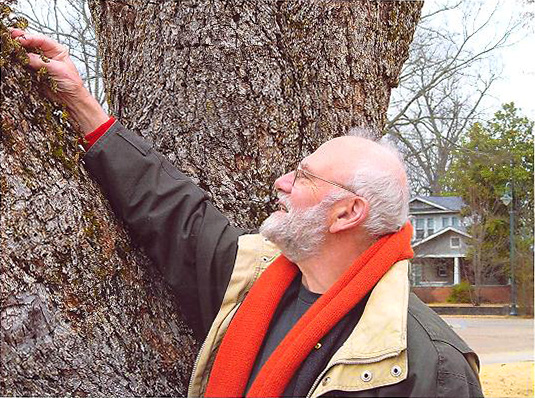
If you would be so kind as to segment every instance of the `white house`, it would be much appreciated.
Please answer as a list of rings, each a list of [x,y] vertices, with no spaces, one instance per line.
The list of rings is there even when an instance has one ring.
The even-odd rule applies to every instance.
[[[466,240],[470,237],[467,232],[460,213],[464,203],[460,197],[416,196],[410,200],[410,218],[414,229],[412,245],[415,253],[411,268],[412,282],[414,286],[443,286],[459,284],[461,280],[461,263],[466,256],[467,246]]]

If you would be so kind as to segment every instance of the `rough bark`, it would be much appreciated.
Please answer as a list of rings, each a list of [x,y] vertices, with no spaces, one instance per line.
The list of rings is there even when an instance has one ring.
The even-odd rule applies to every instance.
[[[105,67],[111,112],[129,127],[155,142],[157,147],[212,194],[216,205],[241,226],[255,226],[270,211],[273,179],[328,138],[345,133],[351,125],[370,126],[381,132],[390,93],[406,55],[422,3],[408,2],[308,2],[198,2],[96,1],[91,2]],[[1,208],[0,296],[1,346],[0,395],[183,396],[196,345],[189,330],[181,323],[178,304],[112,214],[104,198],[78,162],[79,153],[73,140],[74,133],[55,106],[38,94],[36,77],[20,65],[19,49],[12,48],[2,22],[2,87],[0,158]]]
[[[91,5],[101,52],[111,112],[133,130],[155,142],[158,148],[177,166],[198,180],[202,187],[212,194],[215,205],[242,227],[255,227],[272,211],[274,179],[295,165],[297,161],[328,139],[346,133],[352,126],[369,126],[379,135],[384,126],[391,88],[395,86],[401,66],[405,60],[422,4],[418,2],[326,1],[219,1],[184,1],[148,2],[144,0],[91,0]]]
[[[100,191],[78,163],[79,154],[74,133],[62,117],[61,110],[39,95],[37,78],[22,66],[24,53],[15,47],[2,21],[0,28],[2,51],[0,166],[0,362],[0,396],[158,396],[183,395],[196,350],[196,344],[189,329],[181,322],[178,306],[158,275],[150,269],[147,258],[134,248],[123,228],[117,223]]]

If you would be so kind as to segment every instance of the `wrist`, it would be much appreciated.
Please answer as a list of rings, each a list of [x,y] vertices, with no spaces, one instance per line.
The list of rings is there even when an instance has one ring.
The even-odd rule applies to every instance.
[[[78,99],[67,106],[67,109],[71,118],[78,126],[79,131],[84,135],[95,130],[104,123],[109,120],[109,117],[97,100],[87,92]]]

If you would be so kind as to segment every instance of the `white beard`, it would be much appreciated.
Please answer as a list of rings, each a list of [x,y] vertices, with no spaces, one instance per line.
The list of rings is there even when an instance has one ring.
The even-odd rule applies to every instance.
[[[279,200],[286,208],[288,212],[277,212],[270,215],[262,224],[259,231],[266,238],[278,246],[286,257],[293,262],[298,262],[313,256],[319,254],[327,236],[328,230],[327,220],[328,212],[332,205],[336,200],[333,198],[328,197],[318,204],[307,209],[301,210],[292,208],[287,195],[279,196]]]

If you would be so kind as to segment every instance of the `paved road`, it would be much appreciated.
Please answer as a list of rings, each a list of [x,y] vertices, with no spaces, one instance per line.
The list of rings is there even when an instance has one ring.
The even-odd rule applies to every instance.
[[[505,363],[534,360],[534,323],[533,319],[527,319],[507,317],[466,317],[444,316],[442,318],[474,349],[479,356],[482,364]]]

